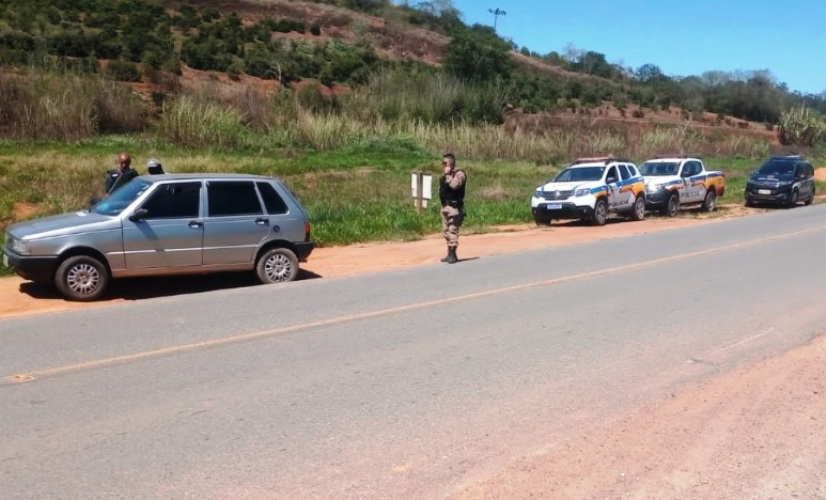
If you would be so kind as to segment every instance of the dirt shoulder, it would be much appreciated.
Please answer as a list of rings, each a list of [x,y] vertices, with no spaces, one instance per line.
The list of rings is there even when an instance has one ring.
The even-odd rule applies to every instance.
[[[680,393],[651,407],[641,408],[617,422],[572,438],[543,455],[524,459],[496,476],[456,494],[453,500],[508,499],[607,499],[624,498],[655,499],[826,498],[826,446],[826,337],[820,337],[808,345],[757,363],[727,376],[716,378]]]

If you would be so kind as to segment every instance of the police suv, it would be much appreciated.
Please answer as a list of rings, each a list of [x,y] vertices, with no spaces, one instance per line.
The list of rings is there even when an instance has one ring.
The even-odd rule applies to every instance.
[[[644,178],[646,193],[646,209],[660,211],[670,217],[676,216],[681,206],[694,205],[701,205],[703,210],[710,212],[716,210],[717,197],[724,195],[726,186],[725,175],[722,171],[707,170],[701,159],[685,156],[667,156],[648,160],[639,167]]]
[[[554,178],[535,190],[532,197],[532,212],[535,222],[540,225],[549,225],[553,219],[577,219],[589,221],[595,225],[604,225],[609,213],[616,213],[630,216],[634,220],[643,220],[645,213],[645,194],[643,178],[633,163],[628,160],[611,157],[598,157],[594,158],[580,158],[564,169]]]

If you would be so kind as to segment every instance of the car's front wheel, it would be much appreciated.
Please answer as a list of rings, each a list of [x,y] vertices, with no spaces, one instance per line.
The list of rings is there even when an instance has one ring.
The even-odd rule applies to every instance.
[[[299,263],[295,253],[286,248],[272,248],[262,253],[256,265],[256,273],[259,280],[265,284],[277,283],[294,281],[298,275],[299,267]]]
[[[815,189],[816,188],[812,187],[809,198],[805,201],[805,205],[807,206],[812,204],[814,202],[815,198]]]
[[[603,199],[598,199],[594,207],[594,211],[592,219],[592,222],[594,225],[601,226],[605,224],[607,219],[607,202]]]
[[[669,197],[666,204],[664,212],[665,215],[672,218],[677,216],[680,209],[680,204],[679,197],[676,193],[672,193]]]
[[[793,190],[791,197],[789,200],[788,205],[789,208],[793,208],[796,207],[799,200],[799,195],[797,190]]]
[[[62,262],[55,273],[55,285],[61,294],[69,300],[78,301],[92,301],[97,299],[104,293],[108,286],[110,277],[107,268],[98,259],[88,256],[73,256]]]

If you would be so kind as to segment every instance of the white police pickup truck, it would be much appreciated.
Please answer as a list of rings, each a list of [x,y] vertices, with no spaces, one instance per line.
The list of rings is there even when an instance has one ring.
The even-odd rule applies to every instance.
[[[659,211],[670,217],[676,216],[681,206],[692,205],[701,205],[703,210],[710,212],[716,210],[717,198],[725,194],[725,174],[721,171],[708,171],[701,159],[685,156],[672,156],[649,159],[640,166],[640,171],[644,177],[646,196],[646,209],[654,211]]]
[[[643,220],[645,213],[645,195],[643,178],[632,161],[610,157],[580,158],[561,171],[558,175],[535,190],[531,200],[533,218],[538,225],[548,225],[555,219],[577,219],[589,221],[595,225],[604,225],[609,213],[628,215],[632,220]]]

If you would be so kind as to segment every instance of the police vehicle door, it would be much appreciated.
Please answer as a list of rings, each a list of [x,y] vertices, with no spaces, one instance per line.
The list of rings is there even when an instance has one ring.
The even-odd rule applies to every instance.
[[[616,166],[611,166],[608,170],[606,176],[605,181],[609,191],[609,207],[614,208],[618,208],[624,204],[620,190],[619,184],[620,180],[619,173]]]
[[[688,161],[683,166],[681,175],[684,182],[684,188],[682,191],[681,202],[690,203],[702,200],[704,196],[703,187],[699,185],[692,185],[698,180],[692,177],[701,171],[695,161]]]
[[[633,189],[633,182],[630,180],[632,176],[625,164],[620,164],[619,169],[622,181],[621,194],[620,194],[622,206],[623,208],[632,206],[635,200],[635,195]]]

